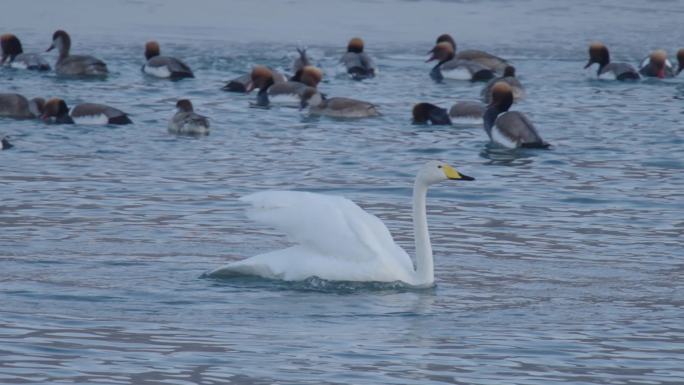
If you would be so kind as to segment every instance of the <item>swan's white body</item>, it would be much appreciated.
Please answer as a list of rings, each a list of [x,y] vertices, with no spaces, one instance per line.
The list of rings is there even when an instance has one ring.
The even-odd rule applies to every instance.
[[[425,202],[428,185],[446,179],[473,179],[459,173],[445,163],[429,162],[418,174],[414,188],[413,212],[416,249],[416,269],[407,253],[395,243],[388,229],[379,218],[366,212],[353,202],[343,197],[296,191],[269,191],[252,194],[240,199],[252,205],[248,213],[249,218],[284,232],[295,245],[285,249],[269,252],[223,266],[211,272],[211,276],[254,275],[266,278],[297,281],[313,277],[334,281],[361,281],[388,282],[401,281],[414,286],[428,286],[433,284],[434,280],[432,251],[428,234]]]

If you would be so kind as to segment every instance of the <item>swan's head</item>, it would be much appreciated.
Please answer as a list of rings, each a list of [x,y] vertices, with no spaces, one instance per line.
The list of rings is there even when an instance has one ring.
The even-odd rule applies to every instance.
[[[418,174],[417,179],[422,181],[428,185],[434,184],[446,180],[459,180],[472,181],[474,178],[461,173],[445,162],[439,161],[430,161],[421,168]]]

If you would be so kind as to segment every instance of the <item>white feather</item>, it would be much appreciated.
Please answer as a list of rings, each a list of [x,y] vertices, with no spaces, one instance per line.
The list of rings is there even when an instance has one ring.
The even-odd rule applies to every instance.
[[[11,68],[20,69],[27,69],[28,67],[28,66],[25,62],[17,60],[18,61],[13,61],[10,65]]]
[[[105,125],[109,123],[109,119],[106,115],[102,114],[95,115],[88,115],[77,117],[72,117],[72,118],[76,124],[93,125]]]
[[[278,94],[274,95],[269,95],[269,102],[272,104],[286,106],[290,106],[299,107],[301,103],[301,98],[296,94]]]
[[[456,69],[448,70],[442,70],[442,75],[446,78],[456,80],[471,80],[472,76],[471,72],[464,68],[454,68]]]
[[[253,205],[247,214],[250,219],[284,232],[295,246],[270,252],[232,263],[213,271],[212,275],[250,274],[270,278],[288,280],[301,280],[314,276],[329,280],[375,281],[388,282],[400,280],[410,282],[413,266],[409,255],[395,243],[389,231],[380,219],[366,212],[350,200],[341,197],[305,192],[283,191],[266,191],[243,197],[242,201]]]
[[[156,77],[163,78],[168,78],[171,76],[171,72],[167,66],[165,65],[156,67],[145,64],[144,67],[144,71],[145,73]]]

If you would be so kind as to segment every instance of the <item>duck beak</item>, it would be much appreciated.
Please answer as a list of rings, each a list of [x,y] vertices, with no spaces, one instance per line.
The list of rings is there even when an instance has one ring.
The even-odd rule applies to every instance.
[[[51,46],[44,52],[48,52],[55,48],[54,42],[53,44],[49,45]]]
[[[584,67],[584,69],[586,69],[591,66],[594,62],[591,60],[589,60],[587,64]]]
[[[248,93],[255,89],[255,86],[254,82],[250,80],[246,85],[245,88],[245,92]]]

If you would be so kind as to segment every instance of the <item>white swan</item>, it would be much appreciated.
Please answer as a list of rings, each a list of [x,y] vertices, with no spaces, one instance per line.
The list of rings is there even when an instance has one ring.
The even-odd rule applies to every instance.
[[[414,286],[428,286],[434,283],[433,258],[426,219],[426,196],[428,186],[447,179],[460,180],[473,180],[473,178],[460,173],[446,163],[432,161],[425,164],[418,173],[414,184],[413,201],[413,215],[416,255],[416,269],[407,253],[395,243],[388,229],[379,218],[366,212],[350,200],[342,197],[295,191],[265,191],[246,196],[240,199],[252,205],[247,216],[257,222],[282,230],[295,245],[281,250],[277,250],[226,265],[210,272],[211,276],[253,275],[274,279],[297,281],[313,277],[334,281],[364,281],[387,282],[401,281]]]

